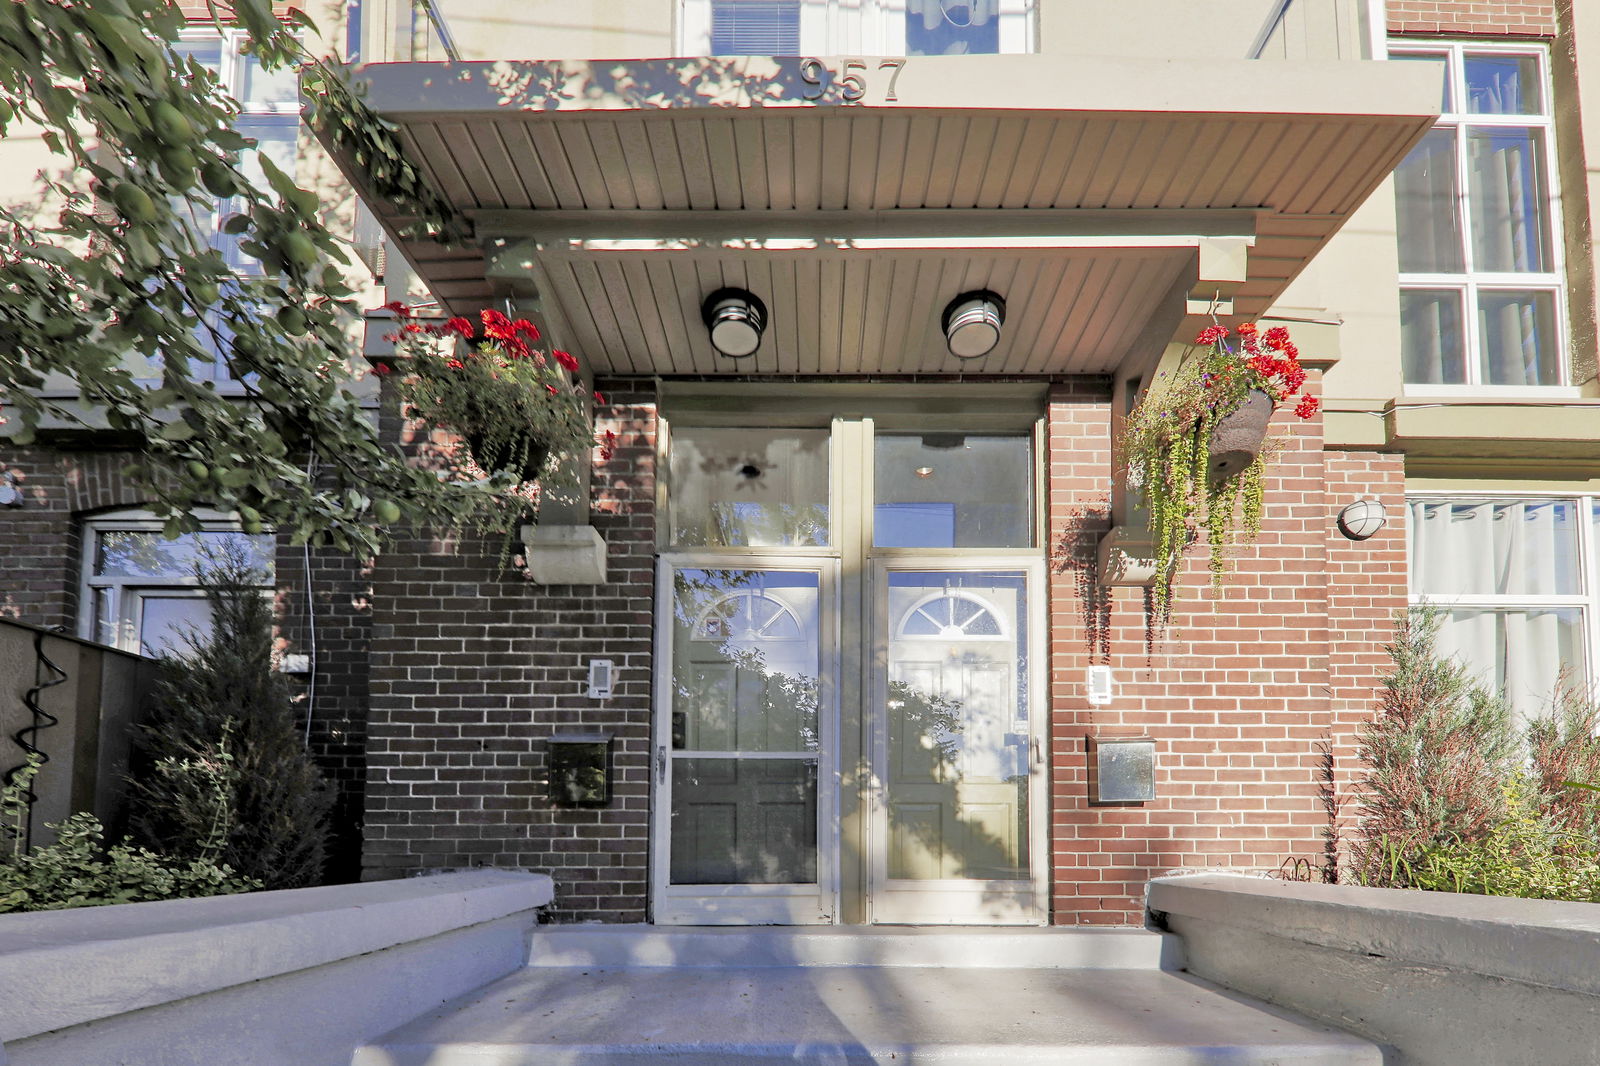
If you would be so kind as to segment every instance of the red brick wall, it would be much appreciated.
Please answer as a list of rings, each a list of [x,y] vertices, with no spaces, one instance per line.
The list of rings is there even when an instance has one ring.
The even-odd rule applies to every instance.
[[[535,587],[513,570],[496,574],[499,541],[472,540],[454,545],[415,537],[379,559],[374,582],[375,619],[368,746],[366,877],[387,877],[425,868],[489,865],[529,868],[553,874],[558,892],[553,911],[559,918],[643,921],[647,907],[656,414],[650,382],[600,382],[610,404],[598,412],[597,431],[619,435],[614,457],[594,467],[592,522],[608,544],[608,583],[602,586]],[[557,730],[613,733],[613,800],[605,809],[554,809],[547,799],[546,742]],[[618,668],[616,697],[602,704],[583,694],[590,658],[610,658]]]
[[[109,510],[143,507],[148,501],[120,472],[133,458],[132,453],[114,450],[81,451],[9,446],[0,449],[0,470],[13,472],[25,496],[24,507],[0,509],[0,615],[43,626],[60,625],[77,632],[83,518]],[[318,685],[311,732],[311,750],[337,790],[334,857],[330,877],[354,879],[358,871],[361,795],[365,777],[364,752],[366,629],[369,622],[369,581],[358,564],[339,553],[312,550],[309,560],[318,609]],[[280,541],[276,562],[280,632],[288,651],[308,651],[304,628],[305,552]],[[5,762],[4,744],[0,744],[0,763]]]
[[[1557,31],[1556,6],[1554,0],[1387,0],[1388,30],[1391,34],[1556,36]]]
[[[1375,711],[1378,688],[1392,665],[1383,647],[1393,640],[1395,619],[1407,607],[1406,512],[1404,504],[1404,460],[1402,455],[1370,452],[1328,452],[1326,459],[1330,511],[1335,513],[1346,504],[1364,498],[1382,502],[1389,518],[1385,527],[1367,541],[1350,541],[1330,527],[1327,560],[1329,578],[1330,670],[1332,786],[1341,801],[1336,827],[1342,834],[1355,810],[1350,798],[1361,769],[1355,757],[1355,729]]]
[[[1259,541],[1238,551],[1219,600],[1210,593],[1203,548],[1190,553],[1171,624],[1153,646],[1148,640],[1143,589],[1100,587],[1094,577],[1095,547],[1109,520],[1110,394],[1063,387],[1050,401],[1052,598],[1053,918],[1057,924],[1121,924],[1141,921],[1144,884],[1152,876],[1178,868],[1276,869],[1288,858],[1320,861],[1326,817],[1319,796],[1320,745],[1332,738],[1340,745],[1370,694],[1377,662],[1367,642],[1382,635],[1403,598],[1403,540],[1393,528],[1364,548],[1345,541],[1333,528],[1333,514],[1358,488],[1379,491],[1395,502],[1401,485],[1398,464],[1388,459],[1323,454],[1320,419],[1302,423],[1280,410],[1274,428],[1294,431],[1268,479],[1267,515]],[[1157,800],[1134,806],[1090,806],[1087,796],[1086,734],[1152,735],[1158,743]],[[1092,661],[1111,664],[1120,688],[1111,706],[1092,709],[1084,698],[1084,670]]]

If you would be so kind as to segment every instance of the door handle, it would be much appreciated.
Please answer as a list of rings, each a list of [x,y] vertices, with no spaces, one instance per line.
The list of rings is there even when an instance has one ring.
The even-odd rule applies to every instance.
[[[1043,768],[1045,764],[1043,747],[1042,742],[1038,736],[1031,737],[1031,748],[1035,767],[1039,768]]]
[[[657,780],[658,786],[664,786],[666,783],[667,769],[667,748],[663,745],[657,746],[656,757]]]

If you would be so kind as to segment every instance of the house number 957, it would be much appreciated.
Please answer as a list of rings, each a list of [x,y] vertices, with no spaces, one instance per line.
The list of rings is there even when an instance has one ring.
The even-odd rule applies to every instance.
[[[820,99],[831,86],[837,86],[839,98],[846,103],[856,103],[864,98],[868,90],[868,66],[865,60],[851,59],[843,61],[837,73],[819,58],[810,57],[800,60],[800,77],[806,87],[802,93],[805,99],[814,101]],[[878,60],[877,74],[889,73],[884,100],[891,102],[897,100],[896,82],[906,60],[899,58]]]

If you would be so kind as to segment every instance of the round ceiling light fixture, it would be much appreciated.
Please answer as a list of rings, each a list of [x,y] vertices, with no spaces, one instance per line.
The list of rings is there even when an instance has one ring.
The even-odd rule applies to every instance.
[[[767,319],[767,309],[760,299],[746,290],[734,288],[724,288],[711,293],[702,304],[702,314],[712,346],[721,354],[734,359],[749,356],[758,349]]]
[[[979,358],[989,353],[998,344],[1005,315],[1005,300],[990,290],[974,290],[959,295],[947,305],[942,318],[942,325],[949,351],[958,358],[967,359]]]

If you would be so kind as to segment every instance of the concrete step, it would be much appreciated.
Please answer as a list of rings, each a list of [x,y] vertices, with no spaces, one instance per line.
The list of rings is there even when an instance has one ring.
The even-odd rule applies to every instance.
[[[714,1066],[761,1062],[851,1066],[858,1064],[989,1066],[1012,1063],[1075,1066],[1380,1066],[1383,1056],[1377,1046],[1222,990],[1182,973],[1160,969],[1162,936],[1128,931],[1065,935],[1051,931],[673,930],[590,927],[537,932],[533,965],[427,1015],[356,1051],[352,1066],[641,1066],[649,1061]],[[995,964],[1009,952],[1012,965]]]
[[[1139,929],[858,927],[676,927],[594,924],[542,926],[533,938],[529,966],[539,968],[727,967],[752,968],[800,966],[827,966],[1008,968],[1181,969],[1181,941],[1174,935]]]

